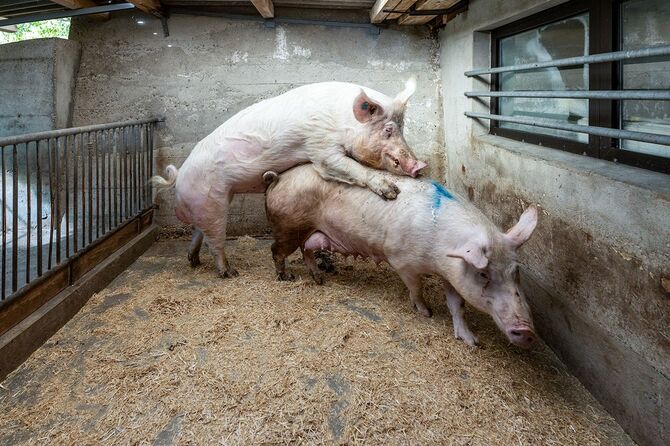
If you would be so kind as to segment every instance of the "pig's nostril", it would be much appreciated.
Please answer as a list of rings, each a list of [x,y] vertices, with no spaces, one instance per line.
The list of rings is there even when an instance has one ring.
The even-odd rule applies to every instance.
[[[521,332],[520,332],[516,330],[512,330],[511,333],[514,336],[521,336]]]

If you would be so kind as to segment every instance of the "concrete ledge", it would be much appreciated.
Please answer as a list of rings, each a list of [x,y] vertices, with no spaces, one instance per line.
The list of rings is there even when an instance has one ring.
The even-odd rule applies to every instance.
[[[108,284],[130,264],[149,248],[154,241],[158,233],[157,225],[152,225],[86,273],[74,284],[66,288],[43,305],[28,317],[5,333],[0,338],[0,380],[2,380],[22,363],[39,347],[75,315],[93,294],[104,288]]]
[[[551,340],[551,347],[570,370],[590,391],[625,430],[640,444],[659,446],[670,444],[670,379],[654,368],[639,353],[624,346],[606,332],[584,319],[582,314],[552,295],[539,285],[537,279],[524,273],[523,282],[526,295],[532,295],[531,305],[536,324],[543,339]]]

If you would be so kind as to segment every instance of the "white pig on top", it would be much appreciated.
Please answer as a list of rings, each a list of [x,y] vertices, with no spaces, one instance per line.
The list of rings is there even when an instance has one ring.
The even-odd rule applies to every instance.
[[[189,256],[192,266],[199,264],[199,251],[204,235],[214,256],[219,274],[223,277],[236,276],[237,272],[229,263],[225,254],[224,245],[229,204],[235,193],[263,192],[262,174],[269,170],[281,172],[299,164],[311,162],[322,178],[368,188],[385,199],[395,199],[399,191],[393,180],[374,169],[383,169],[393,173],[415,177],[426,164],[417,160],[402,134],[403,116],[407,101],[415,90],[415,81],[409,80],[404,90],[392,98],[371,89],[350,83],[330,82],[305,85],[273,98],[259,102],[239,112],[198,143],[179,170],[171,165],[167,167],[167,179],[157,176],[152,179],[161,189],[176,187],[175,213],[182,222],[192,224],[195,228]]]

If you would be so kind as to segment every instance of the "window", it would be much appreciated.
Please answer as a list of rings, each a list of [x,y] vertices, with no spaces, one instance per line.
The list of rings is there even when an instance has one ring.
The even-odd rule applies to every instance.
[[[505,66],[548,61],[592,54],[670,45],[670,2],[662,0],[574,0],[501,28],[492,33],[492,66]],[[507,116],[550,119],[560,123],[612,128],[659,134],[670,135],[670,101],[521,97],[494,97],[491,101],[491,113]],[[616,62],[544,68],[528,71],[503,72],[492,76],[492,89],[502,91],[661,90],[670,88],[670,56]],[[598,136],[563,130],[557,130],[499,121],[491,121],[491,133],[524,141],[663,172],[670,173],[670,146]]]

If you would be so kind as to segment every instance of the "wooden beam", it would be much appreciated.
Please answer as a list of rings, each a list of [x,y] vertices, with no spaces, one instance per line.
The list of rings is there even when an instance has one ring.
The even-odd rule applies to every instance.
[[[456,4],[459,0],[418,0],[416,3],[416,10],[428,10],[447,9]]]
[[[407,11],[417,0],[377,0],[373,6],[370,13],[370,18],[372,23],[380,23],[384,21],[397,19],[403,15],[399,13],[390,13],[384,12],[385,9],[389,9],[403,11]]]
[[[415,5],[415,9],[419,11],[427,11],[443,9],[447,9],[456,4],[460,0],[418,0]],[[404,25],[418,25],[427,23],[436,17],[436,15],[420,16],[412,16],[408,14],[404,14],[398,21],[399,24]]]
[[[252,3],[258,11],[262,16],[264,18],[274,18],[274,6],[272,0],[251,0]]]
[[[133,4],[138,9],[144,12],[154,15],[159,16],[163,16],[163,11],[162,6],[159,0],[126,0]]]
[[[69,9],[79,9],[89,7],[100,6],[92,0],[51,0],[52,2],[60,5],[65,7]],[[99,14],[95,14],[90,16],[96,20],[103,21],[109,20],[111,14],[107,13],[103,13]]]
[[[69,9],[79,9],[87,7],[91,7],[98,6],[93,0],[51,0],[52,2],[60,5],[65,7]]]

